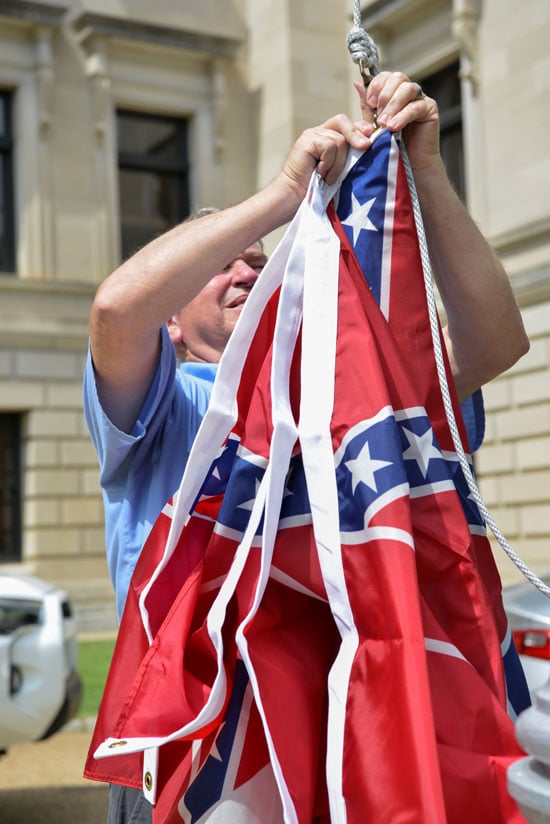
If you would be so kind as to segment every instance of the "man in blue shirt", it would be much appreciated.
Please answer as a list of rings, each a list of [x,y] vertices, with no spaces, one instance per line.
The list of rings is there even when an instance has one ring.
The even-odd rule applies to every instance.
[[[266,260],[259,239],[291,219],[303,198],[314,169],[330,184],[336,182],[350,146],[362,150],[369,148],[376,110],[378,123],[394,131],[403,130],[423,214],[434,272],[447,315],[445,342],[458,395],[463,402],[483,384],[512,365],[529,347],[507,275],[450,186],[438,151],[438,114],[436,102],[418,94],[418,86],[400,73],[382,72],[371,81],[368,91],[358,85],[363,118],[358,124],[339,114],[318,127],[306,130],[294,145],[280,173],[264,189],[238,205],[180,225],[153,241],[124,263],[100,286],[91,312],[90,353],[85,379],[85,402],[88,424],[99,455],[105,502],[108,562],[121,615],[132,571],[150,529],[167,499],[178,488],[191,445],[207,406],[216,367],[249,292]],[[137,791],[114,788],[109,823],[150,822],[150,808]],[[175,348],[184,363],[176,368]]]

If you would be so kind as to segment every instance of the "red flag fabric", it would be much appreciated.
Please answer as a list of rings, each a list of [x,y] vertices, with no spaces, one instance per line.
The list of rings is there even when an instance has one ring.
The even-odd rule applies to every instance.
[[[198,435],[180,490],[158,518],[136,566],[85,772],[88,777],[142,788],[154,804],[154,824],[322,822],[509,823],[524,821],[506,789],[506,767],[521,754],[508,713],[502,646],[506,630],[498,577],[480,514],[468,495],[441,400],[410,195],[396,139],[384,132],[364,156],[349,155],[351,170],[337,189],[338,207],[327,206],[335,193],[314,176],[308,196],[251,294],[221,362],[209,410]]]

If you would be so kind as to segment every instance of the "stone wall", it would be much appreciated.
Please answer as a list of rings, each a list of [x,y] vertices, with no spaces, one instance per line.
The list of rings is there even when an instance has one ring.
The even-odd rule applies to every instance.
[[[487,415],[487,426],[485,442],[476,459],[482,495],[496,522],[514,549],[538,575],[550,570],[550,302],[543,302],[524,309],[523,316],[531,344],[531,351],[505,374],[485,388],[484,393]],[[505,584],[518,579],[518,571],[495,543],[495,554]]]

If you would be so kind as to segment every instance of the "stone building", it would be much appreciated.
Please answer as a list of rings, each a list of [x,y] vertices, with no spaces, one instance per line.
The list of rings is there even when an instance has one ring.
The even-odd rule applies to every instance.
[[[72,595],[82,631],[112,629],[115,624],[113,598],[104,560],[102,507],[95,456],[86,432],[81,409],[81,375],[86,352],[88,311],[97,286],[123,256],[200,205],[228,205],[255,191],[277,172],[291,143],[302,130],[341,110],[359,114],[350,81],[359,76],[344,42],[351,25],[352,0],[159,0],[154,5],[139,0],[0,0],[0,569],[30,572],[65,586]],[[482,493],[499,526],[524,558],[540,573],[550,566],[550,216],[546,190],[550,179],[550,6],[538,0],[378,0],[363,3],[363,23],[379,47],[383,66],[404,69],[441,102],[444,156],[471,212],[509,269],[532,343],[530,353],[508,373],[485,388],[488,433],[477,463]],[[514,566],[496,549],[505,582],[517,578]]]

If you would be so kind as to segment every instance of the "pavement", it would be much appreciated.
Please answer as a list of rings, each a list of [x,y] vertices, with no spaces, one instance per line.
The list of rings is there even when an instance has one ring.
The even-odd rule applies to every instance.
[[[83,722],[71,725],[45,741],[14,746],[5,756],[0,757],[0,824],[95,824],[106,824],[108,799],[108,785],[88,781],[81,776],[91,734],[91,725]]]

